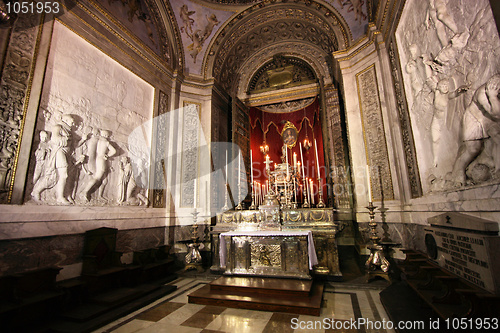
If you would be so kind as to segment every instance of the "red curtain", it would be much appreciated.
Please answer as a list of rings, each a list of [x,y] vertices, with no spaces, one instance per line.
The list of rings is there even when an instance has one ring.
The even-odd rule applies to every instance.
[[[281,133],[286,123],[290,122],[298,129],[298,139],[296,144],[292,149],[288,151],[289,157],[289,163],[293,163],[293,153],[297,154],[297,161],[301,161],[299,142],[303,143],[306,135],[312,144],[311,148],[307,151],[302,147],[305,177],[313,179],[316,196],[315,199],[316,204],[318,199],[317,192],[317,186],[318,170],[316,162],[315,145],[316,139],[320,170],[323,186],[323,197],[326,202],[326,196],[325,167],[324,160],[322,130],[319,115],[319,103],[317,97],[313,103],[300,110],[289,113],[273,113],[262,111],[255,107],[250,109],[251,132],[250,145],[252,151],[254,180],[264,184],[267,179],[265,172],[265,156],[260,151],[260,146],[263,146],[265,132],[266,143],[269,147],[268,155],[273,162],[270,169],[274,170],[274,163],[281,164],[281,159],[283,140],[282,142]]]

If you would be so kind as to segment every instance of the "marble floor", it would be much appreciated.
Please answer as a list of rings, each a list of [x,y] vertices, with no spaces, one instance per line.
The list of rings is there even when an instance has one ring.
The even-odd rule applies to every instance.
[[[197,333],[224,332],[252,333],[265,332],[378,332],[396,332],[382,324],[389,320],[387,315],[380,301],[379,293],[382,289],[368,285],[364,288],[338,283],[326,283],[323,295],[323,302],[320,317],[238,309],[215,306],[208,306],[188,303],[188,294],[210,282],[210,278],[204,277],[189,277],[183,276],[169,283],[178,286],[176,291],[139,310],[109,324],[95,331],[97,333],[114,332],[112,333],[153,332]]]

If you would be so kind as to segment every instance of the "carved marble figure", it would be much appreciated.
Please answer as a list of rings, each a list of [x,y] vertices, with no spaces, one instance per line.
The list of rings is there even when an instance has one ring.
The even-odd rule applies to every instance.
[[[431,123],[431,129],[433,161],[433,166],[437,168],[439,157],[439,148],[441,144],[441,134],[445,120],[449,111],[449,100],[455,98],[469,90],[467,86],[462,86],[453,91],[449,92],[449,78],[439,80],[434,91],[434,103],[433,101],[434,111]]]
[[[119,163],[119,190],[118,203],[122,204],[127,203],[133,205],[148,205],[148,200],[142,193],[138,192],[133,196],[137,188],[133,173],[132,166],[127,156],[121,156]]]
[[[452,172],[450,181],[456,186],[461,186],[466,185],[466,171],[470,164],[476,159],[483,149],[484,140],[490,139],[494,144],[493,149],[498,153],[498,148],[500,144],[500,74],[495,74],[484,84],[477,88],[470,103],[466,109],[462,120],[463,140],[463,144],[460,150]],[[497,177],[500,170],[500,156],[497,154],[493,154],[495,169],[495,173]]]
[[[44,168],[44,173],[36,183],[31,194],[32,198],[39,203],[40,197],[42,191],[55,187],[56,195],[56,200],[58,204],[67,205],[73,203],[70,197],[66,195],[66,186],[68,178],[68,170],[70,165],[69,158],[71,154],[70,149],[70,143],[72,135],[72,130],[74,126],[74,120],[71,115],[66,114],[61,117],[61,121],[56,123],[53,127],[51,139],[51,153],[47,162]]]
[[[437,35],[442,47],[445,47],[449,42],[446,31],[446,28],[450,29],[454,35],[458,33],[458,29],[454,19],[449,13],[447,9],[447,0],[429,0],[429,9],[425,20],[428,30],[433,22],[437,33]]]
[[[37,149],[35,152],[35,167],[33,177],[33,183],[36,184],[40,178],[40,176],[44,174],[45,165],[50,155],[50,147],[48,142],[49,134],[45,131],[40,131],[39,135],[40,141]]]
[[[96,186],[99,188],[98,196],[103,199],[103,192],[105,184],[105,180],[107,173],[109,170],[108,159],[116,154],[116,150],[113,146],[109,139],[111,133],[106,130],[100,130],[99,138],[95,147],[95,170],[90,176],[90,178],[87,182],[85,187],[81,194],[81,199],[88,201],[91,190]],[[89,157],[90,160],[90,154]]]

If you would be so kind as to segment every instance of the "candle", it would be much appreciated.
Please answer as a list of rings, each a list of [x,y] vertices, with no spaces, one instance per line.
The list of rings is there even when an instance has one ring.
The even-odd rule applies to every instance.
[[[320,177],[320,169],[319,162],[318,151],[317,146],[316,139],[314,139],[315,144],[316,156],[317,172],[318,172],[317,176],[319,180]]]
[[[285,145],[285,155],[286,161],[285,159],[285,164],[288,164],[288,149]]]
[[[266,194],[265,192],[266,186],[265,184],[262,184],[261,191],[262,189],[262,197],[264,198]]]
[[[370,203],[372,200],[371,184],[370,177],[370,170],[368,164],[366,167],[367,182],[368,188],[368,199]]]
[[[294,179],[294,199],[295,201],[293,202],[297,203],[297,189],[296,184]]]
[[[250,162],[251,168],[251,181],[253,184],[253,163],[252,150],[250,150],[250,160],[251,164]]]
[[[310,180],[311,196],[311,203],[314,204],[315,204],[314,198],[315,194],[314,191],[313,182],[311,178]]]
[[[311,196],[311,192],[309,180],[310,179],[306,178],[306,189],[307,197],[309,201],[309,203],[312,203]]]
[[[242,185],[241,184],[241,157],[239,153],[238,155],[238,186]]]
[[[300,149],[301,158],[302,168],[303,178],[305,178],[304,164],[303,159],[302,147],[301,143],[299,143]]]
[[[297,165],[297,155],[295,152],[293,155],[293,162],[295,164],[293,164],[295,168]]]

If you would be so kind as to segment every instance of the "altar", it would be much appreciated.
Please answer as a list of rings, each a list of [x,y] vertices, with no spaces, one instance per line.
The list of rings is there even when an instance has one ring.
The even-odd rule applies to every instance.
[[[307,150],[313,146],[305,139],[303,153],[301,141],[297,146],[297,129],[288,121],[282,129],[283,144],[281,150],[280,163],[273,163],[268,154],[269,148],[266,144],[259,150],[265,155],[263,163],[254,163],[254,159],[263,157],[250,151],[250,178],[240,172],[240,154],[238,158],[237,183],[247,182],[251,189],[250,202],[244,200],[240,187],[230,190],[226,181],[225,205],[217,216],[217,223],[211,229],[212,272],[230,275],[251,275],[311,279],[310,272],[331,280],[341,279],[342,275],[340,271],[336,236],[347,224],[336,219],[336,208],[327,206],[332,200],[324,200],[325,179],[321,177],[318,146],[314,140],[314,148],[308,156]],[[258,174],[266,176],[261,182],[254,180],[254,166],[259,170]],[[233,195],[229,199],[229,191]],[[225,174],[228,179],[227,168]]]
[[[297,278],[302,279],[311,279],[309,272],[318,262],[311,231],[270,231],[234,231],[221,233],[219,243],[220,263],[221,267],[225,267],[224,275],[238,275]]]

